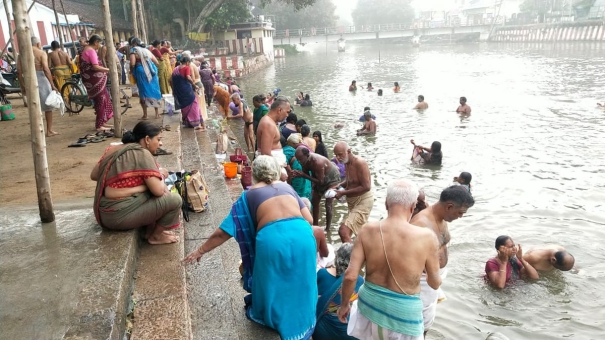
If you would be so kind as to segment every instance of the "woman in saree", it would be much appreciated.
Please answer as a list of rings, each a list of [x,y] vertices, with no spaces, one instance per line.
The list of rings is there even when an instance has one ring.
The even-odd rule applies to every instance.
[[[296,148],[300,146],[308,147],[302,143],[302,136],[298,133],[291,133],[287,139],[287,145],[282,148],[284,155],[285,153],[286,158],[288,174],[291,174],[292,170],[297,170],[302,171],[302,166],[296,158],[295,156]],[[300,197],[311,199],[312,190],[311,181],[302,177],[296,177],[290,176],[288,181]]]
[[[170,87],[169,83],[171,75],[171,68],[169,68],[169,61],[167,60],[168,56],[166,56],[166,61],[164,56],[161,51],[161,44],[159,40],[153,40],[150,50],[156,59],[159,63],[157,69],[158,67],[158,77],[161,95],[170,93]]]
[[[175,97],[181,109],[183,124],[188,127],[203,131],[204,130],[198,98],[195,92],[198,88],[192,77],[192,72],[190,66],[191,60],[187,57],[181,57],[181,64],[174,69],[170,82]]]
[[[216,83],[211,70],[210,70],[207,62],[203,62],[201,65],[200,74],[202,83],[204,88],[205,98],[207,105],[210,106],[212,102],[212,99],[214,95],[214,84]]]
[[[137,38],[133,38],[130,58],[130,69],[135,79],[139,94],[140,103],[143,109],[143,120],[147,119],[147,108],[152,106],[155,110],[155,119],[160,118],[158,109],[159,109],[162,96],[159,85],[157,65],[158,61],[150,51],[140,46],[142,42]]]
[[[317,277],[318,293],[319,297],[316,310],[317,322],[315,330],[313,334],[313,340],[355,340],[356,338],[347,335],[347,324],[340,322],[336,314],[338,308],[341,302],[341,291],[344,271],[348,268],[353,247],[353,243],[344,243],[336,252],[334,266],[320,269],[317,273]],[[357,299],[357,292],[364,282],[363,277],[359,276],[355,286],[355,293],[351,299],[351,303]]]
[[[182,262],[189,264],[199,261],[203,255],[219,246],[233,236],[240,245],[243,267],[243,288],[252,294],[245,297],[246,314],[249,319],[278,331],[282,339],[296,340],[301,339],[310,339],[315,325],[315,311],[317,300],[316,268],[316,243],[310,223],[312,219],[311,214],[294,190],[287,184],[279,181],[281,169],[272,156],[260,155],[253,162],[253,179],[255,183],[250,190],[243,192],[239,199],[233,204],[231,212],[223,221],[220,226],[201,246],[186,257]]]
[[[99,35],[92,35],[89,40],[87,45],[83,49],[80,56],[78,65],[82,77],[82,81],[87,91],[89,99],[93,100],[96,117],[95,125],[96,131],[103,131],[108,130],[113,127],[106,123],[114,116],[113,107],[108,90],[106,86],[107,82],[107,73],[109,69],[101,66],[97,54],[98,49],[100,48],[102,39]]]
[[[163,244],[179,242],[170,230],[178,227],[180,223],[180,212],[182,201],[180,195],[169,192],[162,178],[167,175],[167,171],[158,167],[152,155],[156,153],[161,144],[161,128],[149,122],[143,121],[137,124],[132,131],[127,131],[121,140],[125,144],[108,147],[100,160],[91,172],[91,179],[97,182],[94,203],[94,211],[97,222],[104,228],[115,230],[129,230],[139,228],[146,228],[144,236],[150,244]]]

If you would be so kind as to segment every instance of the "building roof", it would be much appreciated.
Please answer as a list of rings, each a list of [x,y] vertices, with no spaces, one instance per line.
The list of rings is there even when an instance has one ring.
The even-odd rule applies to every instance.
[[[98,6],[67,0],[62,0],[66,14],[74,14],[79,16],[81,22],[93,24],[96,29],[104,29],[105,27],[103,17]],[[112,30],[133,31],[133,25],[129,22],[118,16],[112,15]],[[37,2],[51,9],[52,9],[52,0],[37,0]],[[59,2],[55,1],[56,7],[58,13],[63,13]]]

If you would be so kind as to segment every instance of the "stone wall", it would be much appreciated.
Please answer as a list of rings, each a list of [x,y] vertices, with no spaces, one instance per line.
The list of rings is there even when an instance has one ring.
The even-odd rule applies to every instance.
[[[580,22],[564,23],[544,25],[531,25],[511,27],[502,27],[496,28],[489,41],[498,42],[551,42],[574,41],[603,41],[605,37],[605,28],[602,21],[590,21],[588,22]]]

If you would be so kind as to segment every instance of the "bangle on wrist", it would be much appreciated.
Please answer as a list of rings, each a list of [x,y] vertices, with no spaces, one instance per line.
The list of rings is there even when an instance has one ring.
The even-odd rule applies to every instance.
[[[506,272],[506,269],[502,270],[498,270],[501,272]]]

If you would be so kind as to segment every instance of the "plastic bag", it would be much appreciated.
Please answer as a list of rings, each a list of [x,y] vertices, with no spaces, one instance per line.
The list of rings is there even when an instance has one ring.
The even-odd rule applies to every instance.
[[[46,105],[59,110],[62,117],[65,113],[65,105],[63,99],[60,94],[56,91],[53,90],[46,99],[45,102]]]

